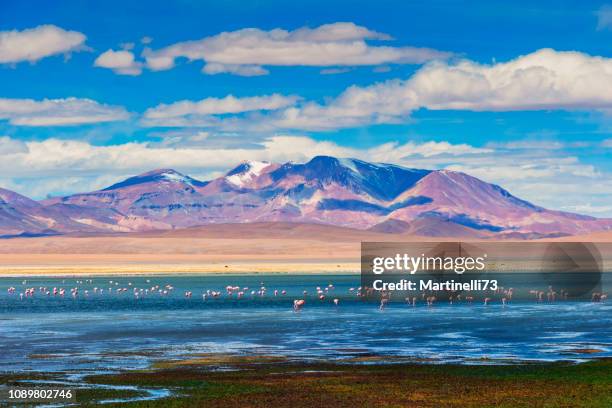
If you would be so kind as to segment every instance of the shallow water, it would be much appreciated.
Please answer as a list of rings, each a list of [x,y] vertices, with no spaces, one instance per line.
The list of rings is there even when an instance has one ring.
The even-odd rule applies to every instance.
[[[390,303],[385,310],[378,310],[377,304],[360,301],[349,289],[359,287],[359,275],[293,275],[217,276],[96,277],[90,282],[77,283],[74,278],[45,278],[29,279],[1,278],[0,284],[0,371],[91,372],[147,367],[154,360],[183,357],[198,353],[224,353],[271,354],[299,358],[348,359],[370,355],[401,356],[444,362],[470,363],[475,361],[562,360],[612,356],[612,304],[562,301],[553,303],[516,302],[503,306],[495,302],[487,306],[477,302],[473,305],[440,303],[431,308],[422,304],[412,307],[402,302]],[[230,298],[223,293],[219,298],[201,298],[205,290],[224,291],[227,284],[250,288],[242,299]],[[157,292],[134,298],[133,289],[169,285],[174,287],[166,296]],[[65,297],[41,294],[38,287],[66,287]],[[308,290],[305,308],[298,313],[292,310],[293,299],[304,297],[303,290]],[[323,289],[332,283],[323,302],[316,297],[316,287]],[[35,296],[19,298],[26,287],[36,287]],[[250,295],[251,290],[259,290],[262,286],[268,288],[265,295]],[[75,297],[70,296],[70,288],[79,286],[79,294]],[[595,348],[599,353],[585,354],[578,351]],[[118,294],[115,289],[124,287],[130,290]],[[93,292],[94,287],[105,289],[102,294]],[[192,298],[184,297],[187,290],[194,292]],[[8,287],[16,287],[16,293],[8,294]],[[339,306],[333,305],[333,298],[339,298]]]

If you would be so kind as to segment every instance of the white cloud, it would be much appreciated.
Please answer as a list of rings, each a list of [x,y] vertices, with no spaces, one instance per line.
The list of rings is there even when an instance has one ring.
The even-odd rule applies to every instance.
[[[279,29],[267,31],[254,28],[243,29],[231,32],[225,32],[198,40],[181,42],[156,50],[147,49],[143,54],[148,67],[153,70],[165,70],[173,68],[177,58],[186,58],[191,61],[201,60],[205,63],[203,72],[209,74],[229,73],[248,76],[263,75],[269,73],[263,66],[350,66],[367,65],[421,63],[434,59],[450,57],[448,53],[426,48],[381,46],[368,44],[366,40],[386,41],[392,39],[388,36],[351,23],[332,23],[312,29],[305,27],[290,31]]]
[[[24,61],[35,62],[45,57],[60,54],[65,54],[83,49],[86,36],[80,32],[72,31],[68,31],[54,25],[42,25],[37,27],[20,31],[16,30],[8,31],[0,31],[0,64],[15,63]]]
[[[612,75],[612,59],[594,56],[578,52],[562,52],[549,49],[543,49],[507,62],[490,65],[483,65],[468,61],[463,61],[455,65],[433,63],[422,69],[409,81],[409,88],[418,96],[418,105],[433,109],[490,110],[495,111],[557,109],[586,109],[609,108],[612,104]]]
[[[408,143],[404,145],[390,144],[367,150],[344,147],[329,141],[318,141],[303,136],[277,135],[263,140],[256,148],[210,148],[206,146],[174,147],[159,147],[150,143],[129,143],[117,145],[97,146],[84,141],[52,139],[23,142],[7,138],[0,138],[0,143],[25,143],[25,149],[15,149],[1,153],[0,172],[4,177],[24,178],[28,177],[76,175],[91,174],[123,174],[127,175],[160,167],[171,167],[212,171],[220,169],[228,169],[243,159],[278,161],[302,161],[321,154],[343,157],[355,157],[378,161],[402,161],[401,156],[411,154],[423,157],[432,157],[438,155],[465,155],[481,153],[488,150],[464,145],[455,145],[444,142],[430,142],[422,144]],[[203,139],[209,138],[209,133],[197,134]]]
[[[365,87],[352,86],[327,104],[307,103],[298,108],[290,108],[271,118],[277,128],[286,128],[320,130],[357,126],[375,123],[395,123],[404,121],[412,111],[422,108],[433,110],[507,111],[556,109],[579,110],[608,109],[612,108],[612,59],[592,56],[577,52],[560,52],[549,49],[544,49],[500,64],[485,65],[466,60],[451,64],[438,61],[425,65],[407,80],[392,80]]]
[[[597,22],[597,30],[612,29],[612,5],[603,5],[596,13],[598,21]]]
[[[231,95],[221,98],[210,97],[197,101],[184,100],[175,102],[171,104],[161,104],[154,108],[148,109],[144,114],[144,119],[164,119],[181,117],[191,115],[198,115],[202,116],[219,114],[238,113],[261,110],[277,110],[295,104],[298,99],[296,96],[286,96],[278,94],[249,97],[236,97]]]
[[[23,141],[19,140],[13,139],[7,136],[2,136],[0,139],[0,156],[12,154],[23,153],[27,153],[28,151],[27,145]]]
[[[129,114],[123,107],[101,104],[93,100],[74,98],[37,100],[27,99],[16,99],[0,98],[0,120],[8,120],[12,125],[23,126],[53,126],[76,125],[117,121],[129,119]]]
[[[414,110],[424,108],[432,110],[509,111],[524,110],[612,110],[612,59],[592,56],[577,52],[561,52],[549,49],[543,49],[507,62],[488,65],[466,60],[450,63],[435,61],[424,66],[406,80],[395,79],[367,86],[351,86],[335,98],[322,103],[307,101],[265,113],[256,112],[247,117],[183,117],[157,124],[161,126],[191,126],[215,128],[226,131],[248,130],[271,131],[292,129],[322,131],[384,123],[403,123]]]
[[[97,67],[107,68],[118,74],[135,76],[141,74],[142,70],[142,63],[135,60],[135,57],[133,53],[127,49],[124,50],[116,51],[109,49],[97,57],[93,65]]]

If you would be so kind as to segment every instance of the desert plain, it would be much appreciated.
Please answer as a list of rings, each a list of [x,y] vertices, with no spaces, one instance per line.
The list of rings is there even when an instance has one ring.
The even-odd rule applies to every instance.
[[[355,273],[360,271],[360,254],[361,242],[420,242],[457,241],[457,238],[431,237],[376,232],[322,225],[283,223],[253,223],[249,224],[220,224],[176,230],[123,234],[95,235],[68,235],[5,239],[0,241],[0,276],[21,276],[30,275],[53,276],[88,275],[106,275],[233,273]],[[612,231],[580,236],[571,236],[549,239],[543,241],[612,243]],[[488,241],[495,240],[493,236]]]

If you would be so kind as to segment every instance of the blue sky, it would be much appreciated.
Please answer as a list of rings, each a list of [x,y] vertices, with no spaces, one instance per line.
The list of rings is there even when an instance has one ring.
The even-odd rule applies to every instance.
[[[35,198],[99,188],[130,175],[157,167],[172,167],[200,178],[215,177],[242,160],[305,160],[316,154],[350,155],[377,161],[394,162],[411,167],[448,168],[465,172],[501,185],[517,195],[547,207],[612,217],[612,7],[603,2],[574,1],[528,2],[474,1],[468,6],[458,1],[320,1],[298,2],[262,1],[151,1],[147,2],[3,1],[0,5],[0,185]]]

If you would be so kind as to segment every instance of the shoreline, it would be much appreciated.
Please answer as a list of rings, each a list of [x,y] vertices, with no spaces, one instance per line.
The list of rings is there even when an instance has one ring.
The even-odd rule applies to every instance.
[[[209,275],[256,275],[260,274],[281,275],[339,274],[354,275],[360,274],[360,263],[313,263],[302,262],[298,263],[276,262],[246,262],[240,263],[180,264],[157,264],[87,265],[77,266],[73,264],[67,265],[38,265],[0,266],[0,278],[33,277],[85,277],[108,276],[186,276]]]

